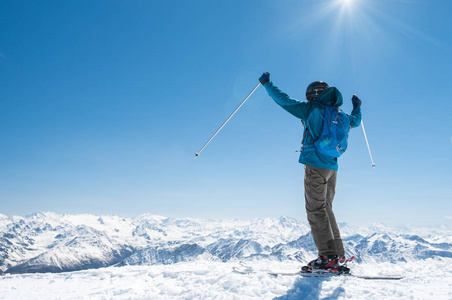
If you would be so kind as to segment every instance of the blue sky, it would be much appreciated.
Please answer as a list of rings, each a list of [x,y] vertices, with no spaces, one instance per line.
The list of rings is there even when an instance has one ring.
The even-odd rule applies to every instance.
[[[363,117],[376,167],[372,169],[361,127],[351,131],[348,151],[340,158],[338,186],[334,205],[338,221],[354,223],[452,224],[451,168],[452,132],[450,117],[452,109],[452,36],[450,15],[452,1],[430,0],[268,1],[1,1],[0,7],[0,214],[21,215],[38,211],[69,213],[115,214],[129,216],[149,213],[176,217],[243,218],[291,216],[304,221],[303,166],[297,162],[302,132],[301,123],[275,104],[261,86],[195,161],[192,157],[253,88],[262,72],[269,71],[273,82],[294,98],[303,99],[306,86],[312,81],[322,80],[339,89],[344,97],[343,111],[351,112],[351,96],[356,93],[363,101]]]

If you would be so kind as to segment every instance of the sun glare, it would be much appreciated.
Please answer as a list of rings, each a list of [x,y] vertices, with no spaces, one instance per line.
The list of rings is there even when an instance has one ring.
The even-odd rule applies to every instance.
[[[340,0],[342,3],[342,5],[350,6],[352,4],[353,0]]]
[[[400,17],[406,5],[407,0],[390,0],[393,5],[397,4],[397,9],[388,14],[385,3],[389,1],[341,0],[329,0],[327,1],[312,1],[312,5],[307,10],[307,4],[300,5],[304,12],[301,18],[294,18],[290,33],[293,38],[299,38],[300,42],[305,42],[305,35],[310,33],[313,25],[322,27],[322,39],[315,45],[321,52],[325,65],[330,65],[339,60],[349,60],[350,65],[358,67],[360,62],[366,61],[371,57],[380,57],[390,54],[401,45],[399,41],[401,37],[438,46],[441,46],[441,42],[427,35],[403,21]]]

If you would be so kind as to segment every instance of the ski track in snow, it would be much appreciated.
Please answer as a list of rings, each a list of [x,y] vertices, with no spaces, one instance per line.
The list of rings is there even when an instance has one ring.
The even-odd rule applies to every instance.
[[[0,277],[0,299],[322,299],[326,300],[341,299],[452,299],[452,273],[449,268],[452,259],[444,259],[429,259],[416,262],[392,264],[350,264],[353,273],[364,275],[389,275],[402,274],[407,278],[397,281],[367,280],[351,277],[342,276],[327,278],[307,278],[284,276],[273,277],[267,274],[265,270],[295,271],[299,266],[291,260],[281,262],[265,260],[249,262],[258,272],[246,275],[238,274],[232,271],[233,266],[240,266],[238,261],[224,263],[204,260],[185,262],[169,265],[113,267],[65,273],[54,273],[7,275]]]

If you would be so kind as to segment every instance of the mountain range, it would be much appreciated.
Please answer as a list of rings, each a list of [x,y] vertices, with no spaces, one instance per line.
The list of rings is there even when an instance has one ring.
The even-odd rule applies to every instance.
[[[23,217],[15,216],[11,217],[0,215],[0,273],[14,274],[44,272],[63,272],[113,266],[170,264],[200,259],[219,261],[268,259],[281,261],[286,260],[305,262],[316,257],[316,251],[309,228],[306,224],[292,218],[241,220],[209,220],[186,218],[173,218],[151,215],[144,215],[134,218],[126,218],[118,216],[72,215],[65,215],[48,212],[42,212]],[[355,255],[358,263],[404,262],[452,257],[452,237],[450,228],[389,227],[379,224],[368,227],[361,227],[343,223],[340,226],[347,256]]]

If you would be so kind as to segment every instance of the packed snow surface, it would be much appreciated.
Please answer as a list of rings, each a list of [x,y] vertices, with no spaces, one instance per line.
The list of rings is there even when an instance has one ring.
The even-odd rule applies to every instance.
[[[452,278],[449,266],[452,261],[440,259],[423,261],[418,263],[410,263],[366,265],[362,264],[350,266],[355,274],[387,275],[402,274],[407,278],[397,281],[366,280],[352,277],[341,276],[329,278],[306,278],[283,276],[274,277],[263,271],[266,269],[288,271],[293,271],[300,265],[290,261],[282,262],[268,261],[250,262],[261,272],[245,275],[233,272],[233,266],[238,266],[239,262],[228,262],[196,261],[179,263],[171,265],[115,267],[64,273],[6,275],[0,278],[0,299],[379,299],[452,299]]]

